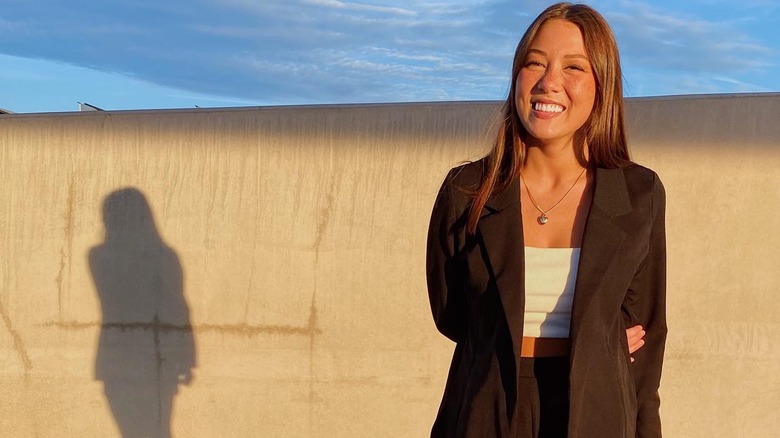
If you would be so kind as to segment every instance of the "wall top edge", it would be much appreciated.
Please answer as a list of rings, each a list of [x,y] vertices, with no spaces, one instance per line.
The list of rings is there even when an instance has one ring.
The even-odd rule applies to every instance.
[[[372,108],[458,106],[494,106],[502,104],[503,100],[474,100],[470,101],[439,101],[417,102],[367,103],[323,104],[291,105],[247,106],[203,108],[142,109],[128,110],[85,111],[26,113],[10,113],[0,114],[0,121],[7,119],[50,117],[105,117],[114,114],[120,115],[143,114],[175,114],[190,113],[205,114],[209,113],[299,110],[328,110]],[[780,92],[762,92],[758,93],[737,93],[703,94],[631,97],[625,97],[625,103],[638,102],[667,101],[690,101],[736,99],[742,100],[753,99],[780,98]]]
[[[627,102],[667,101],[671,100],[680,101],[719,100],[732,99],[738,99],[742,100],[751,99],[765,99],[780,98],[780,92],[752,92],[750,93],[720,93],[698,94],[673,95],[651,96],[627,97],[623,100]]]
[[[104,117],[109,115],[154,114],[200,114],[234,112],[243,112],[301,110],[328,110],[374,108],[415,107],[480,106],[491,106],[500,105],[503,101],[479,100],[471,101],[446,101],[412,102],[368,103],[322,104],[290,105],[247,106],[225,107],[189,108],[118,110],[53,112],[0,114],[0,120],[12,118],[59,117]]]

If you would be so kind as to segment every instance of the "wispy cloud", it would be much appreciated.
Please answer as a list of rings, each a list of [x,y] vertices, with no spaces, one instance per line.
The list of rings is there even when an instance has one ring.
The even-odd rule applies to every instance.
[[[774,53],[770,48],[751,38],[729,21],[710,21],[661,10],[644,3],[633,1],[622,2],[623,8],[606,14],[620,38],[621,52],[626,60],[652,69],[662,69],[681,72],[740,72],[767,67],[774,63]]]
[[[728,93],[763,92],[773,91],[772,89],[758,83],[749,82],[725,75],[679,72],[672,74],[665,71],[658,71],[642,70],[631,74],[625,89],[626,95],[630,97],[639,96],[660,95],[697,94]]]
[[[767,92],[772,90],[758,84],[747,82],[724,76],[714,76],[711,80],[727,84],[730,86],[735,86],[738,92]]]
[[[342,9],[358,11],[367,11],[400,15],[405,16],[414,16],[415,12],[410,10],[396,7],[391,7],[362,3],[350,2],[346,2],[335,0],[304,0],[303,4],[309,4],[337,9]]]

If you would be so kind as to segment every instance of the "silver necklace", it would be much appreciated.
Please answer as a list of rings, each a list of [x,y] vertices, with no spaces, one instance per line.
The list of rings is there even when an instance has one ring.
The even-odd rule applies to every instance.
[[[544,225],[548,222],[549,218],[546,213],[548,213],[561,203],[572,190],[585,172],[586,169],[584,168],[572,185],[560,199],[551,207],[544,211],[535,200],[531,193],[528,185],[524,179],[521,172],[520,177],[526,189],[528,195],[533,204],[536,208],[541,214],[538,216],[537,221],[540,225]]]

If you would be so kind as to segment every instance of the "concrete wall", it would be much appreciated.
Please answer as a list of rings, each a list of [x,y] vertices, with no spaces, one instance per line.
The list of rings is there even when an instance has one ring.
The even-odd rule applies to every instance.
[[[495,103],[430,104],[0,116],[0,423],[4,437],[58,437],[165,436],[168,426],[175,437],[425,437],[437,410],[453,345],[436,332],[429,314],[424,278],[424,242],[430,208],[445,171],[460,161],[479,157],[489,145],[485,132],[496,109]],[[635,159],[659,171],[668,192],[669,286],[669,346],[662,387],[664,428],[668,437],[771,437],[780,429],[780,378],[777,374],[780,348],[772,335],[780,330],[779,280],[780,238],[780,95],[638,99],[628,102],[628,118]]]

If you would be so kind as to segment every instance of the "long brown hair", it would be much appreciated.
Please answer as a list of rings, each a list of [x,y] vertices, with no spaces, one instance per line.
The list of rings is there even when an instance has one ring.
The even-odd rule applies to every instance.
[[[478,187],[474,193],[467,221],[467,233],[474,235],[481,212],[490,196],[507,188],[519,172],[525,157],[524,139],[529,136],[518,117],[516,103],[516,82],[530,47],[541,27],[549,20],[562,19],[577,25],[582,32],[585,49],[590,60],[596,81],[596,96],[592,112],[588,120],[575,137],[575,155],[583,166],[611,168],[621,167],[630,163],[624,127],[622,77],[618,49],[614,36],[607,22],[597,11],[586,5],[563,2],[550,6],[537,17],[522,36],[515,51],[509,94],[501,110],[496,139],[492,149],[485,158],[486,164]],[[585,154],[585,144],[589,150]]]

